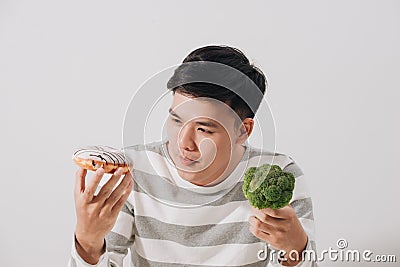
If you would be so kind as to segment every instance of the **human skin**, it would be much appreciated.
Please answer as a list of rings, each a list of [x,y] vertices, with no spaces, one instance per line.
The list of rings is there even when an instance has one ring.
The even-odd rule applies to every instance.
[[[117,216],[132,190],[133,182],[131,174],[125,175],[120,184],[113,190],[114,187],[120,179],[122,175],[122,168],[119,168],[101,189],[97,195],[94,195],[97,188],[104,174],[104,170],[101,168],[96,171],[89,183],[85,186],[85,178],[87,171],[81,168],[76,172],[76,179],[74,193],[77,219],[77,223],[75,228],[76,248],[79,255],[89,264],[96,264],[105,250],[104,245],[104,239],[106,235],[112,228],[116,222]]]
[[[243,156],[245,142],[252,132],[254,125],[253,118],[245,118],[240,124],[235,124],[236,113],[225,104],[212,99],[195,98],[175,92],[172,103],[169,110],[170,114],[166,125],[168,138],[167,150],[176,167],[181,178],[198,186],[207,186],[215,184],[225,179],[235,168]],[[129,195],[132,189],[133,182],[131,174],[126,174],[121,183],[112,191],[122,174],[118,170],[95,197],[94,193],[104,173],[102,169],[98,170],[87,186],[85,184],[86,171],[81,169],[77,171],[75,187],[75,202],[77,218],[77,224],[75,230],[77,252],[88,264],[96,264],[104,251],[104,238],[115,224],[118,214]],[[254,215],[259,219],[249,218],[250,230],[255,236],[279,249],[294,249],[303,250],[307,241],[307,237],[293,209],[288,206],[278,211],[260,210],[253,210]],[[284,240],[292,241],[285,244]]]
[[[281,263],[286,266],[295,266],[302,260],[301,255],[307,244],[307,236],[293,208],[289,205],[277,210],[269,208],[259,210],[259,209],[253,207],[251,208],[254,215],[249,218],[249,229],[252,234],[262,240],[268,243],[278,250],[282,250],[286,252],[286,261]],[[291,251],[296,251],[300,257],[297,259],[293,260],[288,256]],[[292,254],[293,258],[296,254]]]
[[[229,175],[237,165],[241,159],[245,150],[243,145],[246,140],[253,129],[254,121],[250,118],[246,118],[241,125],[235,126],[235,118],[239,119],[232,109],[225,104],[216,100],[207,98],[194,98],[175,92],[172,104],[169,110],[170,114],[166,123],[168,139],[167,147],[170,156],[174,162],[180,176],[184,179],[192,183],[200,186],[204,186],[221,181]]]

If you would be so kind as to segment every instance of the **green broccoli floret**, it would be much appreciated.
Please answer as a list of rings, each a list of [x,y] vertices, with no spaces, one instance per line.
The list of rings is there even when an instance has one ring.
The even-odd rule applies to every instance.
[[[270,208],[275,209],[279,209],[289,204],[293,193],[295,181],[294,175],[288,172],[284,172],[279,166],[275,165],[264,164],[264,165],[257,167],[250,167],[246,172],[244,176],[243,191],[245,196],[249,201],[251,205],[259,209]],[[252,192],[249,190],[255,190]]]

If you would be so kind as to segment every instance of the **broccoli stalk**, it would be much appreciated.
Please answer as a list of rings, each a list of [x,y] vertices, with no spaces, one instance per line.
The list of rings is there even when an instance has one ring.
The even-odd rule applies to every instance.
[[[248,199],[251,205],[259,209],[270,208],[275,209],[279,209],[289,204],[292,197],[295,181],[294,175],[288,172],[284,172],[279,166],[275,165],[264,164],[259,167],[250,167],[246,172],[244,176],[244,181],[242,189],[246,198]],[[255,190],[252,193],[251,190]]]

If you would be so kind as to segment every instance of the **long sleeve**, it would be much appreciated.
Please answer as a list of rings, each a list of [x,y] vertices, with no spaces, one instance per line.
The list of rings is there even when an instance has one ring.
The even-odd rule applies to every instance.
[[[68,267],[94,267],[92,266],[101,267],[122,267],[124,258],[128,252],[128,248],[131,247],[134,242],[134,215],[132,209],[132,207],[129,202],[126,202],[119,214],[115,224],[113,228],[107,236],[105,241],[106,245],[106,252],[100,257],[99,261],[96,265],[92,265],[85,262],[79,255],[76,250],[75,241],[73,242],[70,259],[69,260]]]
[[[316,249],[315,232],[313,209],[310,193],[307,186],[306,179],[300,167],[293,160],[282,169],[285,171],[290,172],[294,174],[296,180],[295,184],[295,188],[293,194],[290,204],[294,209],[299,220],[303,227],[303,228],[307,235],[308,239],[307,244],[305,250],[311,253],[317,253]],[[303,261],[296,266],[307,267],[316,267],[317,265],[315,259],[309,260],[307,256]],[[277,267],[284,266],[278,263],[277,259],[273,259],[275,260],[269,262],[268,267]]]

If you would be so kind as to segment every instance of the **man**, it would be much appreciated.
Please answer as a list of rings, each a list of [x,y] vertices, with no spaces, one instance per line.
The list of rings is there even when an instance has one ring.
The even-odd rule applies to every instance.
[[[85,170],[79,169],[76,176],[75,197],[77,222],[70,266],[122,266],[124,257],[130,248],[133,266],[294,266],[300,263],[307,267],[316,264],[300,257],[273,258],[272,249],[282,250],[289,255],[300,254],[305,250],[315,250],[315,242],[313,234],[313,219],[311,199],[304,186],[305,182],[302,171],[290,157],[253,148],[245,144],[254,127],[254,114],[260,103],[266,88],[266,79],[262,72],[251,64],[242,52],[234,48],[223,46],[206,46],[198,49],[189,54],[170,80],[168,86],[174,95],[167,123],[167,138],[160,142],[129,147],[125,150],[134,163],[134,169],[122,179],[121,183],[116,186],[122,174],[118,170],[95,196],[95,192],[104,173],[102,169],[98,170],[90,182],[85,186]],[[242,192],[243,174],[247,167],[273,162],[286,171],[294,173],[296,180],[295,190],[290,205],[278,210],[267,209],[259,210],[251,207]],[[240,72],[254,83],[261,97],[256,98],[251,94],[250,104],[236,93],[250,90],[244,79],[219,73],[227,79],[233,89],[203,81],[187,82],[194,72],[190,63],[200,63],[196,71],[205,69],[208,62],[222,64]],[[268,255],[267,260],[262,257]]]

